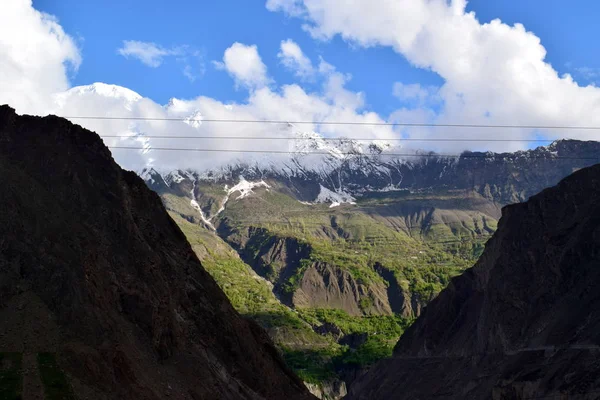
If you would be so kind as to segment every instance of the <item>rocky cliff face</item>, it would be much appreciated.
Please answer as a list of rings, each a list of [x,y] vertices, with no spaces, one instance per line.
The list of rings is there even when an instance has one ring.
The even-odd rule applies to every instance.
[[[312,247],[292,237],[280,237],[262,228],[252,227],[241,229],[232,229],[227,222],[219,224],[218,231],[239,253],[243,260],[247,263],[261,276],[273,283],[276,296],[292,308],[323,308],[340,309],[353,316],[372,315],[389,315],[396,313],[408,317],[420,312],[421,304],[430,299],[419,299],[407,289],[400,287],[393,272],[380,265],[375,269],[382,279],[366,284],[353,276],[349,271],[329,263],[311,260]]]
[[[321,262],[313,262],[306,270],[301,277],[298,288],[294,292],[292,301],[295,307],[304,308],[331,308],[344,310],[350,315],[357,316],[365,314],[391,315],[392,311],[388,298],[386,288],[383,282],[377,282],[367,285],[354,278],[351,273],[333,265]]]
[[[549,398],[594,399],[600,397],[600,365],[597,361],[597,353],[600,349],[600,297],[596,289],[600,279],[600,164],[577,172],[524,203],[505,207],[497,230],[476,265],[457,278],[429,304],[422,315],[404,335],[396,346],[393,358],[379,363],[351,387],[350,399],[417,399],[436,398],[459,399],[516,399]]]
[[[466,152],[456,156],[446,156],[433,153],[419,153],[406,157],[380,156],[371,152],[354,152],[340,158],[336,151],[317,159],[310,155],[311,163],[302,163],[302,155],[295,155],[286,165],[266,167],[234,165],[215,171],[195,171],[202,180],[228,183],[237,182],[241,176],[248,180],[268,179],[280,182],[291,196],[303,201],[314,201],[322,191],[322,186],[336,193],[360,197],[371,194],[403,189],[414,190],[447,188],[474,191],[490,201],[503,205],[524,201],[537,192],[555,184],[561,179],[579,169],[600,162],[600,143],[593,141],[559,140],[548,145],[525,151],[519,151],[512,153]],[[161,174],[153,170],[141,171],[151,188],[159,192],[171,190],[172,175],[186,176],[180,171]]]
[[[97,135],[56,117],[41,118],[16,115],[9,107],[0,108],[0,205],[0,316],[0,353],[53,353],[77,397],[95,399],[307,399],[312,398],[300,380],[289,371],[266,335],[256,324],[240,317],[213,280],[205,271],[179,229],[167,214],[158,196],[149,190],[139,177],[118,167]]]

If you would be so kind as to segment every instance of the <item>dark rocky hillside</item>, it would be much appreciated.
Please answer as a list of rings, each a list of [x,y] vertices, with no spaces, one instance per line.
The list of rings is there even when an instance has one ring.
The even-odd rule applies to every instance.
[[[380,362],[352,386],[349,399],[536,399],[557,398],[580,399],[596,399],[600,397],[600,363],[597,358],[600,347],[600,291],[600,164],[579,171],[523,203],[505,207],[496,232],[486,245],[485,251],[475,266],[453,280],[430,304],[398,342],[392,359]]]
[[[97,135],[61,118],[20,116],[7,106],[0,106],[0,381],[2,394],[35,398],[42,391],[60,399],[308,399],[312,397],[302,383],[286,366],[264,331],[255,323],[239,316],[213,279],[204,269],[181,231],[165,210],[159,197],[135,174],[121,169]]]
[[[576,171],[600,161],[600,143],[591,141],[559,140],[547,146],[511,153],[466,153],[452,157],[426,153],[413,157],[393,158],[360,147],[360,143],[348,140],[320,142],[314,138],[317,149],[329,149],[327,154],[294,153],[287,164],[236,165],[214,170],[139,171],[148,186],[159,193],[167,209],[192,243],[198,243],[198,255],[240,312],[256,320],[266,328],[288,362],[305,381],[331,388],[331,380],[344,379],[349,386],[357,374],[379,359],[389,356],[400,334],[452,278],[472,266],[480,256],[486,242],[496,230],[502,206],[522,201]],[[214,243],[231,251],[226,254],[219,251],[206,251]],[[253,291],[234,290],[237,287],[256,287]],[[267,291],[271,292],[270,301],[262,302]],[[273,297],[283,306],[274,309]],[[339,398],[342,391],[329,397]]]

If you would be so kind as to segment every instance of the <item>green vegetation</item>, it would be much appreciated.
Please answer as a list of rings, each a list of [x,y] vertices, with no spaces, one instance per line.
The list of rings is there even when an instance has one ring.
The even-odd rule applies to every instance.
[[[436,292],[445,286],[448,275],[454,275],[470,266],[482,250],[482,245],[488,237],[484,225],[490,230],[495,229],[495,221],[484,217],[465,224],[458,223],[456,227],[439,224],[431,225],[424,237],[414,237],[412,230],[393,229],[386,222],[372,218],[367,214],[345,206],[331,209],[326,205],[304,205],[284,194],[271,190],[260,195],[229,204],[224,215],[240,229],[248,226],[261,227],[270,232],[271,237],[292,237],[311,246],[312,250],[310,260],[326,262],[348,270],[354,278],[363,283],[382,282],[381,276],[372,268],[376,261],[392,270],[401,271],[406,268],[429,269],[435,273],[440,273],[436,282],[423,278],[422,283],[432,283]],[[299,277],[293,276],[290,280],[290,290],[295,287]],[[413,270],[409,273],[418,280],[418,273]],[[448,267],[448,273],[436,267]],[[447,195],[448,199],[457,200],[452,195]],[[304,273],[302,268],[297,271],[297,275]],[[264,236],[264,242],[270,237]]]
[[[412,321],[396,315],[389,316],[387,315],[376,315],[361,317],[350,316],[342,310],[334,309],[303,309],[298,312],[303,319],[313,325],[319,325],[325,323],[335,324],[344,334],[366,333],[382,335],[391,338],[398,339]]]
[[[461,199],[465,195],[448,192],[428,193],[393,192],[360,199],[357,206],[306,205],[273,188],[256,190],[256,195],[238,201],[233,195],[215,223],[226,222],[228,235],[225,239],[243,248],[244,259],[254,265],[260,265],[261,279],[224,240],[202,225],[198,213],[189,206],[189,199],[171,195],[163,195],[163,200],[206,268],[242,315],[253,319],[266,329],[287,362],[304,381],[318,384],[337,375],[336,371],[355,366],[366,366],[391,355],[395,344],[412,320],[395,315],[376,315],[373,298],[364,295],[358,300],[363,316],[351,316],[342,310],[305,308],[293,310],[283,305],[273,294],[273,284],[277,284],[279,294],[291,298],[298,288],[306,270],[316,262],[323,262],[349,272],[359,285],[396,285],[423,305],[435,297],[454,277],[472,265],[482,251],[486,240],[496,227],[496,221],[477,211],[472,199]],[[203,193],[198,200],[214,211],[224,192],[218,186],[210,184],[200,188]],[[422,209],[434,209],[440,204],[445,208],[432,214],[415,214],[407,218],[399,217],[388,210],[416,203]],[[285,252],[303,255],[294,271],[287,270],[285,282],[281,278],[281,271],[287,267]],[[326,323],[334,325],[341,331],[342,341],[337,334],[317,334],[314,329]]]
[[[218,283],[226,294],[238,312],[248,314],[270,311],[280,311],[284,309],[280,302],[274,296],[268,283],[252,271],[250,267],[241,260],[234,251],[217,236],[196,224],[190,222],[171,212],[171,216],[183,231],[195,252],[201,260],[204,267]]]
[[[290,368],[292,368],[298,375],[302,379],[306,382],[317,384],[336,377],[334,361],[342,352],[342,346],[336,345],[332,345],[329,347],[324,348],[293,350],[281,345],[284,359]]]
[[[343,335],[356,335],[365,337],[365,341],[354,348],[347,345],[338,345],[330,335],[326,335],[331,341],[328,346],[308,349],[296,349],[282,348],[285,360],[305,381],[312,383],[318,383],[336,376],[336,371],[352,366],[367,366],[392,355],[393,348],[399,338],[412,321],[398,316],[378,316],[353,317],[341,310],[323,309],[303,309],[298,312],[302,319],[316,326],[326,323],[332,324],[341,330]]]
[[[38,359],[39,370],[42,383],[44,387],[45,396],[46,400],[75,400],[75,397],[64,373],[59,367],[54,353],[38,353],[37,359]]]
[[[22,387],[23,383],[22,368],[22,353],[0,353],[0,400],[18,400],[22,398]]]

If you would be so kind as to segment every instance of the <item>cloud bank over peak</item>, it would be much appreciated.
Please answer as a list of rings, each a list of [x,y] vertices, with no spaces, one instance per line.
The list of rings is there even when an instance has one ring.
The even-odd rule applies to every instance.
[[[311,91],[299,83],[279,85],[273,80],[256,45],[236,42],[224,50],[222,60],[215,64],[231,76],[235,85],[247,93],[245,100],[230,102],[201,95],[190,99],[171,99],[165,106],[123,87],[99,83],[71,88],[68,75],[82,63],[76,43],[62,28],[56,18],[36,11],[29,0],[15,0],[4,6],[0,18],[0,103],[8,103],[21,113],[44,114],[52,113],[65,116],[117,116],[155,120],[72,120],[105,136],[122,135],[118,138],[104,137],[110,147],[137,147],[143,150],[113,149],[114,157],[123,167],[136,170],[149,166],[161,169],[189,168],[206,169],[239,162],[283,163],[290,160],[287,154],[249,154],[227,150],[262,150],[287,152],[296,150],[294,141],[287,140],[300,132],[307,138],[315,135],[386,140],[408,136],[412,138],[453,137],[481,139],[494,138],[568,137],[595,140],[597,131],[536,131],[521,129],[462,129],[406,128],[360,123],[426,123],[577,126],[600,125],[600,89],[593,86],[581,87],[569,75],[561,76],[545,61],[545,50],[539,39],[521,25],[509,26],[497,20],[482,25],[473,12],[466,12],[466,1],[420,0],[380,0],[344,2],[331,0],[268,0],[267,8],[303,19],[306,31],[319,40],[327,40],[337,35],[357,46],[388,46],[415,65],[434,71],[444,79],[444,85],[437,87],[399,81],[387,88],[403,105],[386,116],[370,111],[365,93],[347,88],[350,76],[322,59],[311,60],[293,39],[282,40],[277,55],[282,68],[287,68],[301,81],[311,81]],[[124,42],[123,53],[153,67],[160,65],[166,58],[192,54],[190,48],[164,48],[155,43]],[[215,123],[204,119],[308,121],[308,124]],[[473,148],[471,143],[437,143],[428,149],[451,153]],[[485,143],[488,149],[499,151],[523,149],[523,142]],[[213,152],[163,151],[159,148],[209,149]],[[345,125],[327,125],[320,122],[349,122]],[[181,140],[178,136],[199,136],[203,138]],[[180,121],[156,120],[166,118],[184,119]]]
[[[118,116],[130,119],[72,119],[72,121],[99,133],[113,152],[115,159],[125,168],[137,170],[150,166],[163,170],[179,168],[208,169],[239,162],[250,163],[259,162],[265,165],[289,162],[289,154],[269,154],[233,152],[162,151],[158,148],[172,148],[226,150],[263,150],[285,152],[297,150],[294,141],[287,140],[301,131],[310,133],[317,130],[321,135],[356,136],[383,139],[394,137],[395,133],[390,127],[359,127],[310,124],[294,127],[287,124],[204,123],[203,118],[231,120],[254,120],[275,119],[287,121],[313,121],[386,122],[378,114],[364,110],[364,94],[348,90],[345,85],[350,77],[321,59],[316,69],[320,77],[320,87],[311,92],[296,84],[277,86],[270,77],[256,46],[236,42],[224,51],[222,68],[230,74],[238,86],[248,89],[248,98],[239,102],[227,102],[204,96],[188,99],[171,99],[165,106],[121,86],[99,83],[69,88],[67,62],[78,64],[80,60],[78,50],[54,18],[39,13],[32,8],[31,3],[21,1],[21,7],[12,7],[10,15],[4,14],[0,17],[9,21],[24,15],[30,16],[19,27],[22,39],[21,47],[13,48],[4,43],[0,50],[0,80],[9,74],[14,82],[21,82],[13,90],[0,90],[0,102],[16,106],[19,113],[52,114],[72,117],[83,116]],[[16,61],[46,65],[32,74],[19,74],[11,69],[11,64]],[[46,64],[34,57],[39,43],[52,44],[46,47],[54,51]],[[152,64],[160,61],[154,58],[159,53],[151,52],[147,61]],[[202,139],[181,140],[178,136],[201,136]],[[10,36],[0,23],[0,38]],[[302,50],[296,45],[290,55],[303,54]],[[119,149],[115,147],[136,147],[142,150]],[[303,62],[312,66],[313,62],[306,57]],[[185,121],[165,121],[173,118]],[[10,88],[6,82],[1,88]],[[232,141],[231,135],[239,138]]]
[[[344,2],[336,0],[268,0],[266,5],[269,10],[282,12],[305,21],[304,29],[317,40],[328,40],[338,35],[347,41],[362,47],[379,46],[389,47],[409,60],[415,66],[433,71],[446,80],[439,92],[444,104],[435,122],[502,124],[523,124],[575,126],[580,125],[600,125],[600,89],[592,86],[580,87],[570,75],[560,76],[545,59],[546,51],[539,38],[519,24],[510,26],[497,19],[487,23],[480,23],[474,12],[466,12],[466,0],[377,0]],[[480,132],[481,136],[497,134],[527,136],[532,132],[505,132]],[[551,132],[564,136],[591,137],[582,132]],[[414,112],[423,113],[420,108]]]

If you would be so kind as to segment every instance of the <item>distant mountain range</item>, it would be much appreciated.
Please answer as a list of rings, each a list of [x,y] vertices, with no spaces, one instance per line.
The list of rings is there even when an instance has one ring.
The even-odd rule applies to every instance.
[[[482,255],[474,267],[452,280],[401,338],[394,351],[394,357],[378,364],[352,386],[349,399],[420,399],[433,398],[456,399],[547,399],[551,398],[596,399],[600,397],[600,368],[596,357],[600,348],[600,319],[597,312],[600,302],[597,289],[600,279],[600,164],[576,172],[555,186],[532,197],[526,202],[505,207],[496,232],[488,242]]]
[[[213,276],[239,312],[265,327],[286,360],[319,397],[340,398],[356,377],[377,360],[390,355],[399,336],[450,281],[475,263],[497,226],[503,206],[521,202],[576,171],[600,161],[600,143],[562,140],[533,149],[510,153],[466,152],[454,156],[399,147],[397,141],[328,138],[289,123],[271,125],[263,134],[273,140],[237,140],[224,147],[246,151],[273,151],[266,154],[223,153],[224,164],[219,153],[188,153],[178,161],[178,151],[163,159],[164,153],[145,153],[161,142],[151,136],[144,121],[110,121],[110,134],[127,138],[104,138],[107,143],[145,148],[144,152],[115,153],[127,162],[135,153],[136,161],[158,159],[137,172],[151,189],[158,193],[174,221],[179,225],[208,272]],[[110,111],[115,114],[138,115],[142,97],[119,86],[97,84],[74,88],[56,97],[57,110],[77,111],[93,105],[96,97],[111,98]],[[178,127],[186,135],[199,135],[208,140],[214,135],[192,103],[172,100],[162,108],[162,114],[185,122]],[[187,165],[205,165],[202,169],[170,169],[164,166],[185,161]],[[243,129],[232,129],[232,137],[251,135]],[[205,147],[219,147],[210,140],[201,142]],[[108,129],[98,121],[85,121],[101,128]],[[168,130],[166,137],[178,134]]]
[[[196,225],[194,233],[188,230],[188,237],[196,241],[200,231],[221,241],[259,276],[283,305],[297,312],[301,320],[311,324],[313,332],[324,332],[330,342],[322,352],[323,343],[300,343],[295,336],[282,333],[288,321],[265,318],[264,312],[259,319],[282,349],[287,345],[287,352],[318,353],[321,358],[296,365],[299,371],[307,369],[307,364],[321,363],[334,371],[338,378],[351,383],[357,371],[389,353],[398,336],[397,328],[387,330],[362,342],[348,342],[351,335],[377,332],[368,325],[356,330],[339,328],[349,321],[386,320],[397,315],[399,327],[419,316],[424,308],[453,277],[472,265],[481,253],[485,242],[495,232],[502,206],[527,200],[532,195],[559,182],[563,177],[600,160],[600,143],[562,140],[532,150],[501,154],[467,152],[453,158],[430,153],[407,157],[382,156],[380,149],[365,148],[353,141],[323,141],[312,134],[309,141],[301,140],[305,149],[319,149],[319,154],[292,154],[288,163],[266,167],[238,164],[215,170],[139,171],[148,186],[160,194],[167,208],[178,223]],[[222,286],[240,284],[228,276],[219,282]],[[332,332],[341,331],[332,343]]]
[[[2,365],[58,370],[65,396],[72,392],[92,398],[187,398],[191,396],[231,398],[311,398],[289,368],[321,399],[341,399],[349,390],[351,398],[387,398],[396,394],[400,383],[412,382],[408,397],[480,398],[496,392],[500,398],[592,390],[579,369],[563,370],[568,382],[551,381],[548,369],[522,369],[520,357],[553,357],[564,366],[581,356],[582,365],[593,371],[588,352],[594,351],[593,292],[583,281],[593,284],[594,213],[597,167],[587,168],[600,159],[600,143],[561,140],[544,147],[512,153],[466,153],[456,156],[399,152],[383,142],[365,143],[346,139],[328,140],[313,133],[299,133],[289,153],[271,163],[238,163],[206,170],[146,168],[136,175],[119,169],[97,136],[60,118],[21,117],[5,106],[0,108],[0,166],[5,204],[0,245],[0,304],[5,328],[0,328]],[[105,87],[93,87],[123,100],[136,102],[135,96]],[[519,206],[502,207],[525,200],[575,172],[574,176]],[[491,379],[477,386],[478,370],[487,370]],[[421,357],[443,358],[432,371]],[[457,369],[466,373],[441,377],[439,373]],[[577,308],[581,315],[567,318],[568,310]],[[249,318],[265,328],[270,339]],[[48,332],[43,341],[36,332]]]

